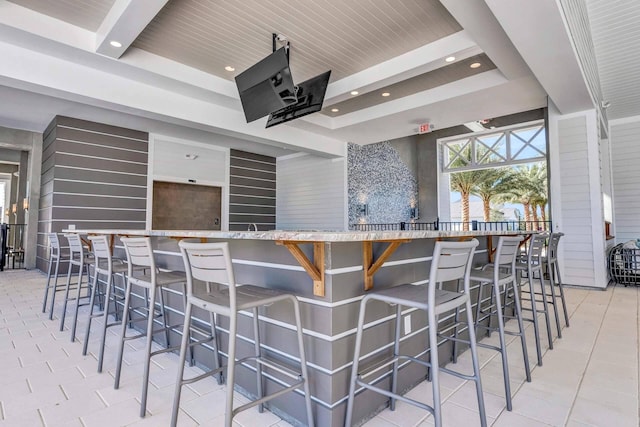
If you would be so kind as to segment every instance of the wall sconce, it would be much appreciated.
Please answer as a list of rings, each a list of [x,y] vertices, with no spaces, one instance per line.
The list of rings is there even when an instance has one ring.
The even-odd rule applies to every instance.
[[[23,201],[23,208],[24,210],[28,210],[29,208],[29,200],[28,198],[24,198]]]
[[[358,216],[367,216],[368,214],[368,205],[364,203],[360,204],[358,204],[357,207],[356,212]]]
[[[410,218],[413,219],[418,219],[419,217],[419,212],[418,207],[411,207],[410,210]]]
[[[12,204],[12,213],[16,214],[17,212],[17,203],[13,203],[15,204]]]

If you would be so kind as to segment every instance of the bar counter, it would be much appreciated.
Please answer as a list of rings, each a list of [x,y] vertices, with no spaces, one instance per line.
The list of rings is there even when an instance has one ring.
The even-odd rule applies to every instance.
[[[404,283],[423,284],[427,282],[434,242],[438,239],[460,239],[476,237],[481,241],[474,258],[474,264],[486,263],[490,252],[492,236],[527,234],[531,232],[451,231],[252,231],[240,232],[177,230],[118,230],[81,229],[64,231],[82,234],[104,234],[113,236],[114,257],[126,258],[118,236],[152,236],[158,267],[170,270],[184,270],[177,243],[182,238],[229,242],[237,282],[280,289],[296,294],[300,302],[316,424],[322,426],[343,426],[359,305],[363,295],[372,288],[379,289]],[[271,356],[285,362],[297,363],[297,354],[294,322],[288,308],[275,305],[264,308],[260,314],[264,350]],[[394,309],[386,304],[373,304],[367,312],[362,354],[367,356],[362,368],[392,350]],[[402,313],[405,318],[401,345],[405,354],[428,355],[426,340],[426,318],[423,313],[408,309]],[[288,395],[270,402],[270,410],[294,425],[301,425],[305,417],[304,403],[301,394]],[[354,422],[358,424],[372,417],[386,406],[387,401],[383,396],[364,391],[356,395]],[[401,368],[398,380],[399,390],[408,390],[425,379],[426,371],[424,367],[413,364]],[[253,351],[251,313],[239,318],[238,357]],[[251,397],[255,396],[255,377],[251,366],[237,370],[239,392]],[[168,302],[170,324],[182,322],[182,300],[177,288]],[[219,331],[221,353],[225,358],[228,339],[228,321],[220,316],[217,325]],[[270,390],[287,381],[276,373],[266,372],[266,387]],[[195,352],[196,361],[204,367],[211,366],[211,352],[205,349]],[[450,347],[447,343],[438,347],[441,359],[445,364],[450,358]],[[439,330],[445,329],[452,321],[452,315],[439,319]],[[197,315],[196,325],[206,330],[208,317]],[[381,386],[388,385],[388,371],[379,372]],[[171,345],[178,345],[180,337],[176,333],[171,339]]]

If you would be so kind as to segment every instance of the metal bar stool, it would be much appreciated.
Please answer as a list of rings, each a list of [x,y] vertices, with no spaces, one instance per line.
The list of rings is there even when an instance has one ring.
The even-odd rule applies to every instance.
[[[61,258],[60,242],[57,233],[46,233],[49,241],[49,263],[48,267],[47,280],[45,288],[42,312],[45,314],[48,297],[51,289],[52,289],[51,302],[49,313],[49,320],[53,320],[53,312],[56,293],[63,290],[64,285],[58,285],[59,269]],[[53,275],[52,274],[53,269],[55,264],[55,269]],[[51,282],[52,276],[54,281],[52,285]]]
[[[140,414],[141,418],[146,415],[146,410],[151,357],[178,349],[178,346],[169,347],[169,332],[178,330],[180,325],[168,326],[167,317],[162,291],[171,284],[183,283],[183,290],[186,279],[185,272],[165,272],[157,270],[150,237],[134,238],[121,237],[121,241],[124,245],[128,263],[127,268],[127,283],[121,324],[122,326],[115,377],[114,388],[119,389],[125,341],[146,337],[146,344]],[[140,286],[148,292],[146,312],[146,318],[137,320],[146,320],[146,332],[126,337],[127,325],[131,322],[126,318],[130,313],[132,290],[133,285]],[[162,331],[165,335],[165,348],[153,352],[151,351],[153,335]],[[158,297],[163,326],[161,329],[154,330],[154,324],[156,301],[156,296]],[[184,292],[185,304],[186,308],[186,292]],[[189,332],[186,339],[189,339]]]
[[[549,299],[549,303],[553,304],[556,318],[556,324],[558,331],[558,337],[561,338],[561,330],[560,321],[556,304],[559,297],[561,302],[566,326],[569,327],[569,319],[560,270],[558,262],[558,248],[559,242],[564,233],[558,232],[556,233],[551,233],[548,240],[547,253],[542,259],[544,264],[546,264],[548,273],[551,292],[551,296]],[[555,289],[556,287],[560,293],[556,294]]]
[[[303,386],[307,417],[307,426],[313,427],[314,423],[311,405],[311,399],[303,340],[302,327],[298,300],[294,295],[275,290],[250,285],[236,286],[228,243],[192,243],[180,240],[179,245],[184,261],[187,274],[187,290],[188,300],[180,356],[180,365],[175,390],[171,425],[176,427],[182,386],[215,374],[226,368],[215,365],[214,369],[196,377],[185,379],[183,369],[187,350],[189,346],[187,336],[193,307],[198,307],[207,311],[230,317],[228,356],[226,371],[227,395],[226,400],[225,427],[231,427],[234,416],[241,411],[257,406],[262,413],[263,403]],[[261,350],[260,338],[258,325],[259,319],[258,307],[272,304],[281,301],[288,301],[292,303],[295,315],[300,362],[300,372],[294,372],[287,367],[265,358]],[[233,405],[236,365],[250,360],[255,361],[258,399],[234,409]],[[238,312],[242,310],[252,310],[253,318],[255,354],[236,361],[236,343]],[[292,379],[292,383],[269,395],[264,395],[262,368],[264,366]],[[196,286],[205,281],[207,286]],[[218,357],[217,350],[213,356]],[[215,327],[212,323],[212,334]],[[194,279],[201,282],[194,283]]]
[[[501,236],[498,241],[495,254],[494,262],[481,270],[472,270],[470,274],[470,280],[479,282],[479,286],[475,320],[476,329],[481,328],[491,331],[497,331],[499,335],[500,346],[489,345],[479,341],[476,345],[495,350],[501,353],[507,410],[512,411],[512,400],[509,377],[509,370],[505,334],[519,336],[521,340],[526,378],[530,382],[531,376],[520,301],[516,281],[516,273],[515,266],[516,258],[522,237],[518,236],[511,237]],[[513,293],[515,304],[515,316],[505,316],[500,294],[508,292],[510,287]],[[481,308],[482,290],[485,284],[492,284],[492,295],[490,307]],[[512,317],[516,319],[518,324],[518,331],[510,331],[505,329],[504,318]],[[482,320],[491,319],[494,315],[497,319],[498,324],[497,328],[481,324]]]
[[[64,235],[68,242],[69,246],[69,260],[66,285],[62,311],[60,318],[60,331],[64,330],[65,321],[67,306],[69,301],[75,301],[75,305],[73,321],[71,332],[71,341],[74,342],[76,334],[78,311],[80,306],[87,305],[88,303],[80,303],[81,298],[90,298],[90,272],[89,270],[92,260],[85,251],[80,236],[74,233]],[[74,267],[78,267],[78,281],[75,288],[77,292],[75,298],[70,298],[69,295],[71,288],[71,278]],[[86,284],[87,294],[85,297],[81,297],[84,270],[86,271],[87,279]]]
[[[538,366],[542,366],[542,355],[539,324],[538,317],[538,312],[542,311],[545,318],[549,348],[553,350],[553,341],[551,332],[550,319],[546,293],[543,276],[542,263],[542,252],[544,248],[547,235],[543,234],[536,234],[531,237],[529,244],[526,259],[522,259],[516,262],[516,271],[520,276],[518,283],[522,282],[522,278],[525,273],[529,285],[529,289],[522,289],[523,299],[527,294],[531,303],[531,307],[522,307],[523,311],[532,311],[532,318],[522,318],[524,320],[533,322],[534,328]],[[536,299],[536,293],[535,286],[536,278],[541,288],[540,294],[542,295],[541,300]],[[538,302],[542,302],[543,308],[538,307]]]
[[[91,242],[94,259],[94,270],[93,283],[89,305],[89,310],[82,355],[87,355],[92,319],[102,317],[103,321],[101,332],[101,340],[98,355],[98,372],[102,372],[105,345],[107,328],[121,324],[118,320],[118,298],[115,292],[115,275],[119,274],[124,278],[128,268],[127,264],[120,262],[114,263],[111,254],[108,237],[104,235],[88,237]],[[102,297],[102,311],[95,313],[96,296]],[[115,322],[109,323],[108,317],[110,313],[109,308],[113,300]],[[106,282],[102,291],[99,279],[100,275],[105,276]]]
[[[475,381],[481,425],[487,425],[480,375],[480,371],[469,290],[469,277],[474,251],[479,242],[475,239],[465,242],[454,242],[442,241],[436,242],[432,259],[428,284],[424,285],[405,284],[374,292],[367,293],[361,301],[345,423],[347,427],[352,426],[353,408],[357,385],[386,396],[390,398],[390,409],[394,411],[396,399],[426,410],[433,414],[436,427],[440,427],[442,423],[439,381],[439,370],[464,379]],[[396,305],[396,314],[394,352],[393,357],[376,364],[373,370],[363,373],[359,371],[360,357],[367,302],[377,300]],[[440,314],[453,311],[462,306],[465,307],[469,337],[469,341],[454,337],[443,337],[451,340],[469,343],[472,357],[473,375],[467,375],[439,366],[438,347],[437,319]],[[427,316],[430,362],[410,356],[399,354],[400,344],[401,306],[411,307],[426,311]],[[430,368],[433,393],[433,406],[397,394],[397,375],[399,360],[406,359]],[[364,381],[365,377],[393,364],[390,392]],[[460,280],[464,282],[463,292],[456,292],[442,290],[442,282]]]

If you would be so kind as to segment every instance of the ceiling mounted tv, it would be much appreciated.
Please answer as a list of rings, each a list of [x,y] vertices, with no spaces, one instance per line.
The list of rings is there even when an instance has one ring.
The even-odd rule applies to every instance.
[[[284,48],[281,48],[235,77],[236,82],[247,123],[251,122],[267,115],[274,111],[284,108],[296,102],[295,87],[289,66],[288,59]]]
[[[291,105],[273,112],[270,115],[265,128],[268,128],[321,110],[329,81],[331,70],[324,73],[305,81],[298,85],[296,94],[297,98],[297,102]]]

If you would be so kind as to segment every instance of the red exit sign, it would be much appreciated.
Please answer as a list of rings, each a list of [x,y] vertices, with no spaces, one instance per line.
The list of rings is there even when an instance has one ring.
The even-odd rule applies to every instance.
[[[419,126],[418,133],[421,134],[426,133],[431,131],[431,126],[433,126],[429,123],[425,123],[420,125]]]

